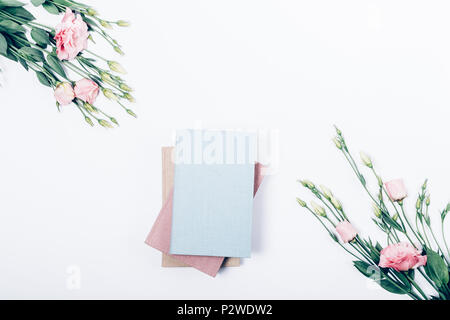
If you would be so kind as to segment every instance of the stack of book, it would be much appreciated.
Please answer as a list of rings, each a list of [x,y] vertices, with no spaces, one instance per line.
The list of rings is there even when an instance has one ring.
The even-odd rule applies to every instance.
[[[163,206],[151,231],[146,240],[147,244],[163,253],[163,267],[193,267],[211,276],[215,277],[222,266],[239,267],[241,258],[249,258],[251,254],[253,199],[262,181],[262,166],[256,162],[257,146],[256,135],[249,133],[221,131],[183,130],[178,132],[175,147],[167,147],[162,149],[163,161]]]

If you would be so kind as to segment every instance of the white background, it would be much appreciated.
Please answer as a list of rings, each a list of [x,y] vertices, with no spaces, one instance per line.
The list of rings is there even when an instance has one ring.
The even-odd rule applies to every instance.
[[[103,98],[98,102],[122,122],[119,129],[88,128],[74,107],[64,107],[62,113],[57,112],[51,92],[17,65],[1,59],[6,82],[0,90],[0,298],[120,299],[197,298],[253,299],[342,298],[371,299],[398,298],[370,285],[352,266],[350,257],[333,243],[314,218],[297,206],[295,196],[310,197],[296,183],[297,178],[309,178],[333,189],[364,236],[380,237],[371,224],[370,202],[342,157],[332,144],[333,124],[339,124],[356,156],[361,149],[373,156],[377,167],[385,179],[403,177],[413,197],[426,177],[430,179],[434,217],[450,198],[449,188],[450,44],[450,4],[446,1],[198,1],[103,1],[90,1],[107,18],[124,18],[133,21],[133,28],[114,31],[128,55],[119,59],[100,41],[96,49],[119,60],[130,71],[127,77],[136,91],[138,120],[134,120]],[[271,129],[280,131],[280,165],[278,174],[267,179],[256,199],[254,223],[254,254],[241,268],[224,270],[214,280],[193,269],[161,269],[161,254],[143,244],[161,206],[161,164],[160,147],[171,144],[174,129],[191,127],[200,121],[207,128]],[[81,289],[67,290],[68,270],[72,265],[81,270]],[[40,15],[49,24],[56,24],[60,17]],[[411,211],[415,201],[412,196],[406,203]]]

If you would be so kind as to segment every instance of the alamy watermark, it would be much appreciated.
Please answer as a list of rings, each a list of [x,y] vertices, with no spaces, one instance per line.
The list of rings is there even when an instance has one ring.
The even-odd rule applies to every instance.
[[[220,131],[198,130],[181,130],[176,132],[176,146],[174,150],[173,157],[174,163],[178,164],[201,165],[199,164],[213,165],[254,164],[258,162],[263,165],[264,169],[263,175],[275,175],[279,166],[279,132],[275,130],[241,131]]]

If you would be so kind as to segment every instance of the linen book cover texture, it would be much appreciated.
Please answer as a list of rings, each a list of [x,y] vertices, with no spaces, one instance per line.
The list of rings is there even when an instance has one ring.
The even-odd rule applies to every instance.
[[[173,156],[175,148],[173,147],[162,147],[162,194],[163,206],[169,198],[172,198],[172,194],[174,182],[174,162]],[[191,267],[191,265],[182,262],[183,259],[189,256],[176,256],[164,253],[162,255],[162,267],[168,268],[187,267]],[[224,267],[240,267],[240,258],[226,258],[222,265]],[[260,175],[260,168],[257,164],[258,169],[255,172],[255,185],[257,184],[257,180]],[[167,251],[168,253],[170,250],[170,234],[169,236],[169,245]],[[218,259],[215,257],[210,257],[209,260]],[[172,216],[172,212],[170,212],[170,216]],[[170,229],[171,227],[171,219],[170,221]],[[205,267],[202,264],[201,267]]]
[[[167,181],[167,184],[164,183],[163,194],[164,205],[159,214],[152,228],[145,241],[149,246],[161,251],[164,255],[163,266],[172,267],[177,267],[187,265],[195,268],[213,277],[216,276],[221,266],[239,266],[240,258],[233,258],[225,259],[222,257],[211,257],[183,255],[169,255],[170,248],[172,221],[173,185],[173,170],[169,163],[172,163],[171,148],[163,148],[163,166],[164,170],[169,169],[163,176],[163,180]],[[255,196],[264,178],[262,165],[256,163],[255,168],[254,194]]]
[[[239,132],[185,130],[177,132],[177,143],[175,147],[175,168],[171,246],[170,254],[246,258],[251,257],[251,239],[254,181],[256,146],[256,135]]]

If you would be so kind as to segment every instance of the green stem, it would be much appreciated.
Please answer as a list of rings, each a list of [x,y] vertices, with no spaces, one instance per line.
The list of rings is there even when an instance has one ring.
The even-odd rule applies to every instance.
[[[424,242],[426,243],[429,248],[431,248],[432,247],[428,237],[427,234],[425,227],[423,223],[423,221],[421,221],[421,224],[423,232],[425,238]],[[418,234],[420,235],[419,231]],[[418,228],[417,228],[418,230],[420,229]]]
[[[441,219],[441,226],[442,234],[445,246],[447,250],[449,256],[450,258],[450,252],[449,247],[447,243],[444,231],[444,221],[445,223],[444,219]]]
[[[429,300],[429,298],[423,291],[420,287],[410,276],[406,275],[407,278],[416,289],[424,298],[425,300]]]
[[[100,59],[105,61],[106,62],[110,61],[106,59],[91,51],[87,49],[85,50],[84,51]]]
[[[446,256],[444,251],[442,249],[434,233],[434,232],[430,226],[428,226],[428,230],[429,229],[432,236],[434,240],[437,245],[438,249],[440,250],[446,261],[448,265],[450,265],[450,261],[449,260]]]
[[[440,290],[435,284],[422,269],[424,267],[421,267],[417,269],[421,274],[427,281],[438,293],[440,297],[444,300],[446,299],[445,295],[442,294]]]
[[[405,212],[403,203],[402,202],[398,204],[401,208],[401,211],[406,222],[408,226],[412,232],[419,242],[420,243],[422,243],[420,239],[417,235],[414,229],[411,225],[408,218],[407,217]],[[412,241],[407,234],[407,231],[405,234],[408,238],[413,246],[417,248],[417,247]]]
[[[321,197],[317,197],[331,212],[337,221],[339,222],[344,221],[342,220],[336,215],[334,211],[328,204],[328,203],[323,200],[324,195],[320,193],[321,192],[317,190],[317,191],[321,196]]]
[[[51,32],[55,30],[54,29],[48,26],[35,22],[26,20],[19,17],[13,15],[0,9],[0,14],[1,14],[5,17],[13,20],[18,23],[22,25],[25,25],[31,27],[40,27],[46,29],[47,29]]]

